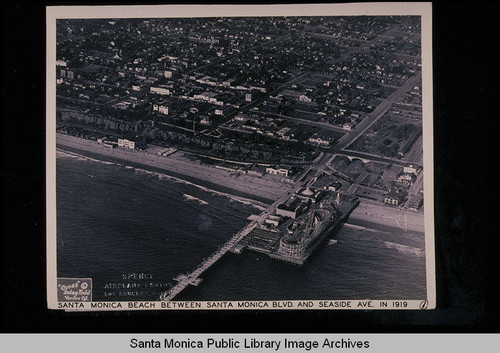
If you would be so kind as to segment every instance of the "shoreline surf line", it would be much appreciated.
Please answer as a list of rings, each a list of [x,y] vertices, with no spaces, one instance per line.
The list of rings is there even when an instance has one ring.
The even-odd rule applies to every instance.
[[[204,191],[214,193],[218,195],[224,196],[232,200],[255,207],[259,209],[266,209],[274,200],[267,199],[254,195],[236,190],[213,183],[207,182],[203,180],[173,172],[156,167],[123,159],[102,155],[84,150],[79,150],[75,148],[67,146],[59,146],[55,149],[59,152],[67,154],[76,158],[80,158],[93,161],[98,163],[111,164],[124,167],[128,169],[132,168],[140,172],[144,172],[156,174],[160,177],[176,182],[196,187]]]
[[[271,178],[257,177],[246,175],[239,175],[188,160],[176,158],[163,157],[143,151],[133,150],[122,148],[109,149],[99,144],[95,141],[87,140],[73,136],[61,134],[57,134],[56,146],[63,150],[74,152],[101,160],[116,162],[169,175],[217,190],[254,200],[260,201],[267,204],[271,204],[288,190],[288,184]]]

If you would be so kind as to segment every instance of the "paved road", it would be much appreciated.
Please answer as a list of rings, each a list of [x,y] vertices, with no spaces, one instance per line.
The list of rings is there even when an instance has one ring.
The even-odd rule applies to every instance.
[[[359,185],[364,179],[368,174],[369,173],[365,171],[363,172],[362,172],[350,187],[347,191],[348,194],[350,194],[354,195]]]
[[[311,126],[318,127],[322,129],[348,134],[350,132],[342,128],[327,123],[321,122],[317,122],[305,119],[297,118],[275,113],[264,113],[267,115],[280,117],[290,121],[292,121],[305,125]]]
[[[406,208],[408,208],[411,199],[420,192],[423,188],[424,179],[423,176],[423,171],[421,171],[417,176],[417,177],[415,181],[410,188],[408,192],[408,197],[406,202],[404,206]]]
[[[415,142],[410,150],[405,157],[404,160],[408,161],[408,162],[416,164],[422,166],[423,162],[423,137],[421,134],[418,139]]]
[[[341,138],[336,148],[342,149],[346,149],[358,138],[362,135],[385,114],[396,101],[410,90],[421,78],[420,72],[417,72],[414,76],[410,77],[401,87],[394,92],[374,109],[375,110],[362,120],[357,126],[354,134],[350,134],[348,139]]]

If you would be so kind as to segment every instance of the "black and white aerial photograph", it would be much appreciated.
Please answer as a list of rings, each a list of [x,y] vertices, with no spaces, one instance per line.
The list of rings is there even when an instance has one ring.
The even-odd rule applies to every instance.
[[[90,14],[77,8],[48,8],[47,95],[48,284],[49,308],[71,310],[194,309],[432,309],[435,304],[432,181],[432,77],[425,50],[429,50],[427,6],[414,11],[402,8],[381,13],[375,3],[357,7],[307,6],[312,14],[288,11],[286,6],[238,11],[222,6],[223,12],[203,10],[203,6],[176,6],[142,7],[146,12],[93,8]]]

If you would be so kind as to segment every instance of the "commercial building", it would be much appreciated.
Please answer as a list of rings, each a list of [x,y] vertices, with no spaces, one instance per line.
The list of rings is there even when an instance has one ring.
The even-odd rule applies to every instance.
[[[302,203],[301,199],[297,198],[291,198],[284,203],[277,206],[276,211],[276,215],[281,216],[282,216],[294,219],[299,215]]]
[[[281,217],[277,216],[269,215],[267,219],[266,217],[265,223],[268,224],[272,225],[276,227],[280,225],[281,221]]]

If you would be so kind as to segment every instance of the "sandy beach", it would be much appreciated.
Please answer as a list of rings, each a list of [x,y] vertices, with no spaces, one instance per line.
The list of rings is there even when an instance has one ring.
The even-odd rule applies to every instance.
[[[424,233],[424,214],[417,212],[395,208],[389,206],[379,205],[362,201],[349,217],[347,223],[362,226],[385,230],[388,228],[393,228],[402,231]]]
[[[110,149],[94,141],[58,133],[56,139],[57,148],[102,160],[113,161],[131,166],[164,173],[171,176],[178,177],[202,186],[225,192],[230,192],[236,195],[253,199],[270,204],[288,191],[289,185],[273,179],[245,174],[239,174],[197,163],[172,155],[167,157],[144,151],[119,148]]]
[[[57,148],[97,159],[116,162],[135,167],[164,173],[205,187],[270,204],[288,191],[289,185],[275,179],[235,173],[190,161],[177,154],[166,157],[154,153],[138,150],[130,150],[122,148],[107,148],[97,142],[63,134],[57,133]],[[413,232],[424,233],[424,214],[377,204],[370,202],[362,201],[349,217],[347,223],[367,227],[386,230],[391,229]]]

